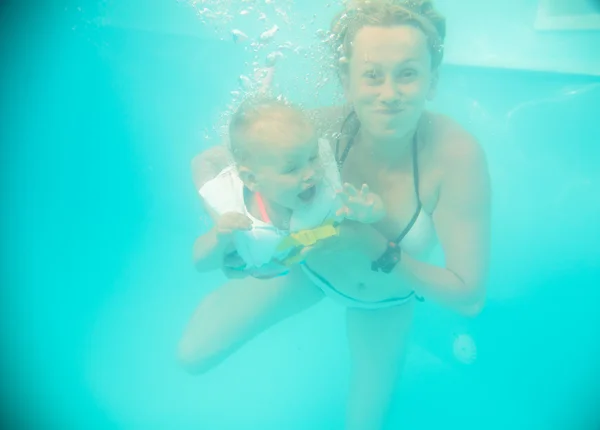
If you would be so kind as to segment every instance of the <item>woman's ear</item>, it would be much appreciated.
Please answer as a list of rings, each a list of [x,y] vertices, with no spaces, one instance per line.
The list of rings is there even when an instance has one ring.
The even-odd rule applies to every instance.
[[[439,70],[437,67],[432,73],[430,84],[430,87],[427,96],[427,100],[432,101],[435,97],[437,93],[437,86],[439,78]]]
[[[350,90],[349,67],[348,60],[343,56],[339,61],[339,70],[338,75],[343,88],[344,96],[347,102],[351,104],[352,102],[351,94]]]

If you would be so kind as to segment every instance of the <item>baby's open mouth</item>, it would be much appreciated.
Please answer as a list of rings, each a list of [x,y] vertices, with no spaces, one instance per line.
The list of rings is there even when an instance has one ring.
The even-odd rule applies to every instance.
[[[309,202],[314,197],[316,190],[316,185],[315,187],[314,185],[309,188],[308,188],[299,194],[298,196],[301,200],[305,202]]]

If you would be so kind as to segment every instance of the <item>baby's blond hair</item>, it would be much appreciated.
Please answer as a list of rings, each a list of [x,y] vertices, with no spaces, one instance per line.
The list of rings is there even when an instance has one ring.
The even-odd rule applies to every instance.
[[[312,129],[312,123],[308,117],[301,108],[283,99],[266,96],[255,96],[244,100],[232,116],[229,126],[229,139],[230,151],[236,163],[247,163],[253,154],[252,148],[248,148],[246,135],[257,126],[265,122],[269,122],[273,126],[279,126],[287,132],[293,133],[302,130],[308,130]]]

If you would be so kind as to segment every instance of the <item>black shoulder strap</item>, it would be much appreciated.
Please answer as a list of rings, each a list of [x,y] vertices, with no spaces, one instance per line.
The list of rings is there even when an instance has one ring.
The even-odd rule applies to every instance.
[[[348,123],[351,119],[356,117],[355,111],[352,111],[345,119],[342,124],[340,131],[336,141],[335,154],[336,159],[338,163],[338,167],[341,169],[346,159],[353,144],[356,133],[353,134],[348,141],[340,158],[339,154],[340,138],[343,134]]]
[[[417,220],[422,208],[419,191],[419,182],[418,159],[418,147],[417,133],[415,133],[412,144],[413,177],[414,188],[417,200],[417,207],[411,219],[407,225],[396,239],[394,243],[398,244],[402,241],[414,225]]]

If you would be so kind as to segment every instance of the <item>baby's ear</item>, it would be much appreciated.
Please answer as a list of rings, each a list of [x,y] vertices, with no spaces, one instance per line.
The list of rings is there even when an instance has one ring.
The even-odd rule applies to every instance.
[[[251,169],[246,166],[238,165],[237,169],[240,178],[244,184],[250,191],[255,192],[257,191],[256,176]]]

